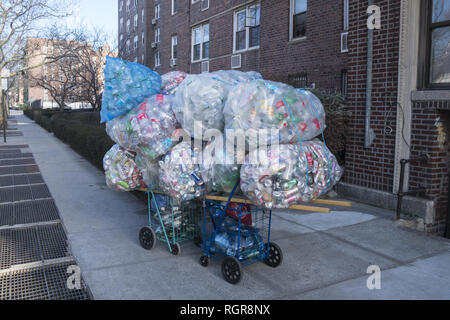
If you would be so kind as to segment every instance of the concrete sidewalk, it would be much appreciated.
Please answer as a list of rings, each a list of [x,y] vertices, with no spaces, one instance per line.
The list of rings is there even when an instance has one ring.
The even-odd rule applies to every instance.
[[[28,144],[58,207],[67,232],[72,252],[83,272],[83,276],[95,299],[344,299],[450,299],[450,244],[448,240],[397,227],[392,222],[393,213],[372,207],[357,204],[351,211],[335,211],[331,214],[310,213],[304,214],[287,211],[274,212],[272,239],[283,249],[284,262],[278,269],[272,269],[261,263],[245,268],[241,283],[234,287],[223,280],[219,262],[212,261],[207,269],[199,265],[200,249],[191,243],[183,247],[181,256],[176,257],[169,254],[166,246],[160,243],[150,252],[141,248],[138,239],[138,232],[148,221],[146,206],[130,194],[111,191],[106,188],[104,174],[63,143],[23,115],[17,114],[18,127],[23,133],[24,137],[10,137],[7,144]],[[373,265],[379,266],[381,270],[381,290],[368,290],[366,283],[368,278],[367,269]]]

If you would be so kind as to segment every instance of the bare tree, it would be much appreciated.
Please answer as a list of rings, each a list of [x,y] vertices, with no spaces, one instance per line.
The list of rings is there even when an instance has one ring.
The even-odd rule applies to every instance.
[[[108,44],[107,36],[101,30],[97,29],[93,31],[93,32],[88,41],[84,43],[84,46],[81,46],[77,52],[77,60],[79,68],[74,69],[74,77],[78,80],[79,86],[78,97],[80,101],[87,102],[91,105],[94,110],[98,110],[101,108],[103,89],[104,89],[103,72],[105,66],[106,56],[114,56],[116,55]]]
[[[64,29],[60,26],[54,25],[45,38],[29,39],[29,45],[32,49],[30,50],[45,51],[45,55],[44,62],[40,68],[33,68],[27,72],[27,78],[30,87],[40,87],[44,89],[63,111],[67,103],[74,102],[78,102],[78,98],[85,89],[85,83],[78,76],[84,72],[80,71],[83,67],[80,61],[80,57],[88,45],[86,41],[86,36],[84,32],[80,30],[76,30]],[[35,62],[28,60],[28,64],[37,64]],[[35,53],[30,53],[29,57],[35,57]]]
[[[37,66],[30,65],[24,66],[20,63],[24,60],[26,39],[30,33],[38,28],[38,23],[46,19],[57,17],[60,18],[67,15],[67,3],[54,0],[0,0],[0,75],[3,69],[10,68],[10,77],[13,77]],[[2,96],[2,92],[0,89],[0,101],[3,101]],[[0,113],[0,118],[3,118],[2,113]]]

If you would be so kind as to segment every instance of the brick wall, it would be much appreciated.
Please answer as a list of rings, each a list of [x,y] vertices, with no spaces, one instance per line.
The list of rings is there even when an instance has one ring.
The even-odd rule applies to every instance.
[[[448,133],[450,132],[450,101],[416,101],[413,103],[412,116],[412,126],[411,157],[418,157],[421,153],[426,153],[430,155],[430,161],[425,164],[412,164],[410,168],[410,188],[413,189],[423,186],[427,189],[426,197],[435,201],[436,209],[436,215],[434,223],[426,225],[427,231],[434,233],[443,234],[445,230],[446,216],[448,201],[448,191],[449,183],[448,179],[449,151]]]
[[[368,1],[350,0],[350,10],[348,92],[348,108],[352,115],[349,125],[349,136],[347,144],[344,182],[392,193],[393,184],[396,124],[399,40],[400,0],[377,0],[373,3],[381,7],[382,26],[381,30],[374,30],[374,37],[373,50],[374,54],[373,69],[373,79],[371,127],[376,135],[372,146],[366,150],[364,146],[365,111],[367,74],[367,38],[368,34],[367,21],[367,16]]]
[[[242,53],[242,71],[254,70],[262,73],[263,77],[273,80],[288,82],[290,75],[307,73],[309,85],[313,83],[318,87],[334,90],[341,90],[341,72],[347,68],[347,53],[341,53],[340,42],[340,37],[343,27],[343,1],[315,0],[308,1],[307,25],[307,32],[306,39],[298,41],[289,41],[290,21],[290,0],[271,1],[267,0],[261,0],[261,28],[260,49],[249,51]],[[202,11],[200,2],[193,4],[189,1],[178,1],[178,13],[171,16],[171,1],[159,1],[161,5],[161,18],[155,27],[151,25],[151,20],[154,10],[154,6],[158,1],[150,1],[149,10],[147,19],[150,23],[146,25],[147,41],[147,66],[154,68],[154,53],[159,50],[161,57],[161,67],[157,68],[158,72],[162,74],[174,69],[181,70],[191,73],[199,73],[201,69],[200,63],[191,63],[191,37],[192,27],[204,22],[210,22],[210,71],[225,69],[231,69],[231,56],[233,52],[233,26],[234,12],[252,1],[242,0],[228,0],[218,1],[210,0],[210,9]],[[176,34],[178,38],[178,56],[176,68],[171,68],[169,61],[171,54],[171,36]],[[161,26],[161,42],[156,49],[151,49],[150,45],[154,40],[154,31],[157,26]]]

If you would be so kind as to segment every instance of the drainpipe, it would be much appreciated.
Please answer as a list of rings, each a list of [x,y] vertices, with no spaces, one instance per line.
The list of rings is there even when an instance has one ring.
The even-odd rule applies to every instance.
[[[373,140],[371,133],[370,125],[371,119],[372,88],[373,68],[373,29],[368,29],[367,57],[367,73],[366,96],[366,104],[365,127],[365,148],[369,148],[372,144]],[[368,6],[373,5],[373,0],[368,0]]]

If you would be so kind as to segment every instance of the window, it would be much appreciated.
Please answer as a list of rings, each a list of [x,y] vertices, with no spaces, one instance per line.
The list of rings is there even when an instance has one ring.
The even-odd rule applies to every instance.
[[[307,88],[308,86],[308,77],[306,73],[302,73],[298,74],[288,75],[288,80],[289,84],[290,84],[296,88]]]
[[[142,32],[142,42],[143,46],[145,43],[145,34],[146,33]]]
[[[160,65],[160,53],[159,51],[155,53],[155,67],[159,67]]]
[[[138,0],[134,0],[134,7],[137,7],[138,5]],[[136,59],[137,59],[137,58],[136,57]]]
[[[201,11],[205,11],[205,10],[209,9],[209,0],[201,0]]]
[[[145,21],[145,9],[142,9],[142,14],[141,12],[142,18],[142,23],[146,22]]]
[[[160,4],[159,4],[155,6],[155,19],[159,19],[160,17]]]
[[[306,29],[307,7],[307,0],[291,0],[291,40],[306,37]]]
[[[343,29],[344,31],[348,31],[349,29],[349,0],[343,0]]]
[[[177,13],[178,5],[178,0],[172,0],[171,13],[173,15]]]
[[[177,59],[177,36],[172,36],[172,46],[171,53],[172,59]]]
[[[155,31],[155,43],[159,43],[160,41],[160,28],[157,28]]]
[[[209,24],[206,24],[193,28],[192,33],[192,61],[194,62],[204,60],[209,58]]]
[[[129,34],[130,30],[130,21],[128,18],[127,23],[127,31]]]
[[[256,48],[258,48],[260,44],[260,10],[261,12],[260,3],[254,5],[248,6],[241,10],[235,12],[234,19],[234,52],[236,52]]]
[[[119,31],[122,31],[123,27],[123,18],[120,18],[119,29]]]
[[[144,64],[145,60],[145,56],[143,53],[141,59],[142,57],[142,64]]]
[[[121,34],[120,37],[120,45],[123,41],[123,34]]]
[[[134,19],[134,28],[136,29],[138,25],[138,16],[139,15],[135,14]]]
[[[137,49],[138,47],[138,38],[137,34],[134,38],[134,49]]]
[[[423,88],[442,89],[450,89],[450,2],[445,0],[429,0],[423,2],[422,33],[424,36],[420,38],[426,39],[426,45],[421,45],[420,48],[425,48],[425,52],[421,51],[421,63],[422,65],[420,77]]]
[[[123,0],[121,0],[119,6],[119,11],[122,11],[123,9]]]
[[[130,9],[130,0],[127,0],[127,11],[131,10]]]
[[[126,43],[126,48],[127,52],[130,51],[130,40],[128,39]]]

